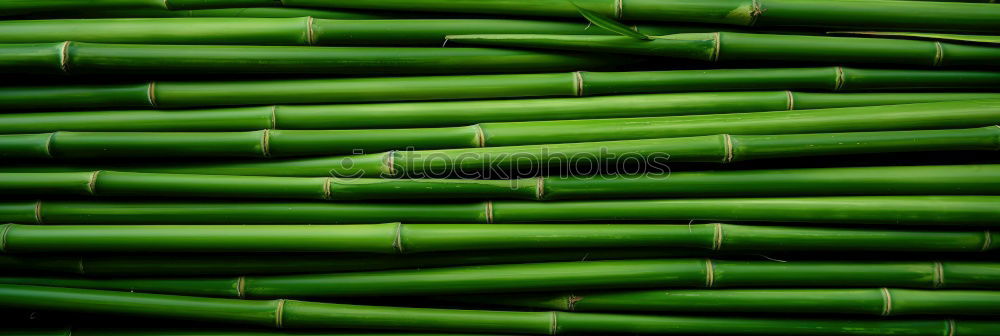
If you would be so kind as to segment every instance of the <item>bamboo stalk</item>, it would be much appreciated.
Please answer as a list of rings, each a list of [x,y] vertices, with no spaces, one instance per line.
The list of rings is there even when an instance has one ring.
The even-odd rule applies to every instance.
[[[0,172],[64,172],[104,170],[147,172],[226,175],[368,177],[397,177],[418,178],[448,174],[477,178],[510,177],[554,167],[571,168],[574,175],[600,173],[626,163],[635,163],[655,173],[667,172],[671,163],[678,162],[727,163],[751,160],[819,156],[938,151],[997,151],[1000,127],[991,126],[982,128],[935,130],[772,135],[731,135],[727,134],[671,138],[477,148],[407,151],[392,151],[374,154],[260,161],[194,163],[109,165],[15,166],[0,167]],[[52,157],[43,135],[1,135],[2,146],[10,149],[2,153],[12,158],[37,158]],[[210,145],[205,150],[214,150]]]
[[[243,202],[157,202],[11,201],[0,203],[0,222],[28,224],[336,224],[360,224],[393,222],[412,223],[503,223],[625,221],[685,221],[692,220],[838,223],[855,224],[980,226],[989,227],[997,225],[1000,209],[995,206],[1000,196],[855,196],[851,197],[749,198],[626,200],[557,202],[510,201],[434,204],[410,203],[304,203],[282,202],[253,203]]]
[[[260,7],[251,7],[249,8],[231,8],[180,10],[169,10],[161,8],[119,9],[91,9],[86,11],[72,10],[58,10],[34,12],[16,16],[15,19],[79,19],[102,18],[175,18],[198,17],[220,17],[224,18],[233,17],[258,18],[288,18],[313,17],[318,19],[359,20],[404,19],[408,18],[423,19],[439,18],[444,19],[457,17],[453,14],[438,15],[431,13],[422,13],[394,11],[367,11],[294,8]]]
[[[709,33],[687,33],[662,36],[650,36],[651,40],[640,40],[625,36],[549,35],[540,34],[448,35],[446,40],[468,45],[482,46],[564,50],[590,52],[616,53],[677,58],[710,62],[749,61],[821,62],[839,64],[863,64],[867,63],[943,67],[995,67],[1000,59],[1000,49],[994,47],[940,42],[875,38],[749,34],[725,32]]]
[[[112,74],[316,74],[358,75],[453,74],[564,71],[580,69],[598,69],[637,63],[636,59],[609,58],[589,55],[479,48],[423,48],[355,47],[275,46],[105,44],[65,41],[56,43],[0,44],[0,70],[10,73],[99,75]]]
[[[335,155],[400,150],[491,147],[698,136],[716,134],[747,135],[905,130],[932,128],[980,127],[1000,123],[1000,99],[980,100],[812,110],[640,118],[496,123],[485,123],[461,127],[409,129],[319,130],[266,130],[247,132],[59,132],[39,134],[0,135],[0,157],[19,159],[145,157],[256,157],[260,158]]]
[[[400,255],[378,254],[288,254],[192,254],[158,255],[143,254],[129,255],[83,255],[77,256],[55,255],[0,255],[0,264],[5,270],[16,271],[73,274],[95,277],[161,277],[196,276],[238,276],[248,274],[292,274],[346,272],[473,265],[508,264],[566,261],[701,257],[718,254],[704,251],[655,248],[633,249],[533,249],[515,250],[426,253]]]
[[[588,72],[533,74],[448,76],[388,78],[361,78],[191,82],[159,81],[140,83],[89,85],[13,86],[0,88],[0,110],[119,108],[168,108],[238,105],[299,104],[491,98],[602,95],[636,93],[749,90],[817,90],[821,91],[912,90],[944,89],[991,90],[1000,84],[1000,72],[859,69],[835,67],[820,68],[748,69],[686,70],[634,72]]]
[[[343,331],[297,331],[293,333],[275,330],[218,328],[214,327],[208,328],[189,328],[183,329],[156,327],[139,328],[135,327],[95,327],[91,326],[58,328],[20,328],[12,327],[0,328],[5,335],[28,336],[64,336],[68,335],[85,336],[287,336],[291,335],[304,336],[497,336],[499,335],[476,334],[458,334],[450,333],[446,334],[428,333],[378,333]]]
[[[0,113],[0,133],[39,133],[61,131],[115,131],[119,132],[166,131],[248,131],[266,129],[346,129],[436,127],[460,126],[488,122],[618,118],[813,109],[903,104],[1000,98],[998,93],[827,93],[779,91],[763,92],[720,92],[684,93],[506,100],[348,104],[325,105],[286,105],[188,110],[68,111],[62,112]]]
[[[481,295],[444,297],[446,301],[461,302],[479,305],[484,303],[520,307],[587,312],[644,312],[715,313],[719,312],[742,313],[840,314],[887,316],[933,315],[949,316],[976,315],[1000,315],[1000,292],[964,290],[924,290],[889,288],[873,289],[723,289],[701,290],[656,290],[605,292],[589,292],[577,294],[539,294],[492,296]]]
[[[816,288],[897,287],[904,288],[991,289],[1000,284],[1000,266],[991,262],[959,261],[932,262],[928,261],[790,261],[786,262],[704,259],[649,259],[645,260],[612,260],[469,266],[460,267],[319,274],[257,276],[250,275],[233,278],[113,278],[107,279],[56,277],[0,277],[1,284],[30,285],[240,298],[315,298],[385,296],[445,295],[527,292],[659,288],[778,288],[795,287]]]
[[[904,333],[914,335],[938,335],[959,332],[967,336],[990,335],[1000,330],[1000,323],[979,321],[931,320],[874,320],[758,318],[623,315],[561,312],[514,312],[368,306],[285,300],[255,301],[134,293],[121,293],[93,290],[7,285],[0,287],[0,302],[3,306],[24,309],[62,310],[77,313],[98,313],[130,316],[202,321],[250,326],[282,328],[351,328],[503,333],[548,335],[553,334],[597,333],[688,334],[700,332],[707,328],[733,335],[791,334],[804,332],[814,335],[867,335],[879,333]]]
[[[0,252],[19,254],[32,253],[100,253],[271,252],[347,252],[396,254],[455,251],[548,248],[606,248],[651,247],[689,248],[724,252],[832,251],[986,252],[994,249],[991,240],[1000,240],[1000,233],[985,231],[916,231],[754,226],[725,224],[667,225],[626,224],[610,226],[605,224],[526,224],[508,225],[486,224],[413,224],[388,223],[348,225],[265,225],[243,226],[219,225],[76,225],[68,226],[0,224],[0,234],[3,238]]]
[[[240,198],[338,200],[344,201],[393,199],[398,200],[440,199],[487,200],[517,199],[544,200],[679,197],[748,197],[862,195],[1000,195],[1000,165],[951,165],[947,166],[901,166],[678,172],[666,174],[605,175],[589,177],[551,176],[510,180],[432,179],[372,179],[275,177],[144,173],[108,171],[49,173],[0,173],[0,189],[21,196],[78,196]]]
[[[601,29],[587,29],[587,24],[580,22],[560,22],[529,20],[473,19],[327,20],[304,15],[300,17],[280,18],[218,18],[113,19],[51,20],[0,21],[0,43],[37,43],[73,41],[78,42],[194,45],[199,44],[232,45],[387,45],[442,46],[446,35],[513,33],[584,34],[608,35],[614,33]],[[663,26],[642,26],[644,32],[655,34],[666,34],[716,31],[707,27]]]
[[[764,27],[779,27],[856,28],[916,31],[999,32],[995,22],[1000,21],[1000,10],[990,4],[867,0],[863,1],[841,0],[824,1],[780,0],[710,0],[693,2],[680,0],[577,0],[577,4],[595,12],[624,21],[652,21],[685,22]],[[580,17],[577,9],[569,2],[557,0],[481,1],[424,0],[410,1],[358,0],[347,2],[334,2],[323,0],[284,0],[283,5],[291,7],[339,8],[383,10],[401,10],[552,17]]]

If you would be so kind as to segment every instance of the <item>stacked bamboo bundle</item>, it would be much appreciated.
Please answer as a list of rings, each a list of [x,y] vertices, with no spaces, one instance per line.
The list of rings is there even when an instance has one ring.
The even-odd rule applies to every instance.
[[[221,336],[260,335],[348,335],[391,336],[556,334],[993,336],[1000,334],[1000,164],[1000,6],[989,1],[817,0],[349,0],[14,0],[0,3],[0,225],[0,306],[2,335]]]

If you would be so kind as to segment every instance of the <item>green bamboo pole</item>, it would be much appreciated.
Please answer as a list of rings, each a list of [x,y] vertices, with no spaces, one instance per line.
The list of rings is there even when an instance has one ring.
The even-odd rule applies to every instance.
[[[265,225],[243,226],[219,225],[97,225],[69,226],[1,224],[0,232],[3,238],[0,252],[19,254],[30,253],[111,253],[258,252],[347,252],[392,254],[501,249],[557,248],[605,248],[650,247],[690,248],[716,251],[751,252],[841,250],[936,252],[985,252],[993,249],[992,240],[1000,240],[1000,233],[968,231],[916,231],[781,227],[764,227],[723,224],[671,225],[622,224],[610,226],[605,224],[526,224],[508,225],[486,224],[413,224],[387,223],[348,225]]]
[[[689,220],[841,223],[847,224],[926,225],[970,225],[988,227],[997,225],[1000,211],[995,205],[1000,196],[855,196],[851,197],[749,198],[622,200],[555,202],[509,201],[433,204],[409,203],[338,203],[317,202],[305,203],[281,202],[256,203],[240,202],[175,202],[11,201],[0,203],[0,222],[29,224],[326,224],[403,222],[408,223],[506,223],[620,221],[685,221]]]
[[[588,312],[616,312],[743,313],[842,314],[885,316],[929,315],[957,316],[966,315],[1000,315],[1000,292],[964,290],[924,290],[889,288],[874,289],[723,289],[701,290],[656,290],[605,292],[590,292],[575,294],[549,294],[486,296],[466,296],[444,297],[445,300],[480,305],[484,303],[533,308]]]
[[[589,177],[553,176],[507,180],[435,179],[312,178],[143,173],[110,171],[47,173],[0,173],[0,189],[23,197],[78,196],[240,198],[334,200],[348,201],[365,200],[408,200],[431,199],[495,200],[510,199],[539,200],[680,197],[751,197],[858,195],[1000,195],[1000,165],[950,165],[946,166],[902,166],[677,172],[662,174],[604,175]]]
[[[457,266],[469,265],[512,264],[563,261],[635,259],[701,257],[719,254],[690,249],[645,248],[641,249],[533,249],[515,250],[426,253],[399,255],[363,253],[309,254],[294,253],[268,254],[185,254],[161,255],[157,254],[115,255],[0,255],[0,266],[10,271],[74,274],[96,277],[167,277],[190,276],[238,276],[248,274],[292,274],[346,272]]]
[[[732,135],[726,134],[671,138],[477,148],[407,151],[389,151],[385,153],[261,161],[193,163],[153,163],[110,166],[101,163],[71,165],[15,166],[0,167],[0,172],[72,172],[102,170],[221,175],[364,177],[397,177],[418,178],[447,174],[485,178],[514,176],[518,173],[529,173],[533,170],[558,167],[575,168],[574,175],[601,173],[612,165],[639,164],[656,173],[669,171],[669,164],[676,162],[729,163],[750,160],[818,156],[939,151],[997,151],[1000,127],[989,127],[961,129],[870,132],[766,135]],[[46,134],[34,135],[1,135],[2,146],[10,149],[1,153],[13,159],[30,157],[37,158],[51,157]],[[205,151],[218,151],[215,146],[205,146]]]
[[[37,43],[73,41],[77,42],[157,44],[290,45],[390,45],[441,46],[445,41],[445,35],[474,34],[522,33],[605,35],[614,33],[600,28],[587,29],[587,24],[580,22],[559,22],[528,20],[479,19],[407,19],[385,20],[329,20],[305,16],[286,18],[218,18],[100,19],[57,20],[25,20],[0,22],[0,43]],[[651,34],[666,34],[716,31],[706,27],[644,26],[638,29]]]
[[[106,44],[64,41],[55,43],[0,44],[0,70],[11,73],[100,75],[115,74],[330,74],[347,75],[458,74],[560,71],[580,69],[597,69],[636,63],[638,60],[571,54],[480,48],[431,48],[264,46]]]
[[[491,98],[608,95],[615,94],[672,92],[761,90],[877,91],[900,90],[993,90],[1000,82],[1000,72],[859,69],[835,67],[820,68],[682,70],[676,71],[614,72],[587,72],[535,74],[446,76],[389,78],[363,78],[185,82],[159,81],[139,83],[88,85],[10,86],[0,88],[0,110],[29,110],[33,109],[66,110],[98,108],[169,108],[238,105],[300,104]]]
[[[272,330],[248,329],[198,328],[177,329],[173,327],[168,328],[104,327],[94,327],[90,326],[58,328],[20,328],[12,327],[0,328],[0,333],[13,336],[65,336],[69,335],[84,336],[288,336],[292,335],[305,336],[501,336],[499,335],[475,334],[458,334],[450,333],[446,334],[428,333],[381,333],[338,331],[299,331],[293,332]]]
[[[786,262],[702,259],[649,259],[645,260],[611,260],[468,266],[459,267],[322,274],[247,276],[223,278],[113,278],[104,279],[75,277],[0,277],[1,284],[39,285],[46,286],[242,298],[312,298],[474,294],[523,292],[661,288],[778,288],[795,287],[818,288],[898,287],[903,288],[992,289],[1000,282],[1000,265],[991,262],[957,261],[934,262],[926,261],[790,261]]]
[[[243,132],[60,132],[37,134],[0,135],[0,157],[19,159],[139,157],[256,157],[261,158],[336,155],[397,150],[492,147],[697,136],[722,133],[742,135],[908,130],[930,128],[952,128],[994,125],[1000,123],[1000,99],[963,101],[809,110],[642,118],[491,123],[484,123],[471,126],[440,128],[343,130],[270,130]]]
[[[78,313],[93,313],[156,318],[201,321],[259,327],[288,328],[347,328],[500,333],[545,335],[586,333],[689,334],[702,332],[707,328],[730,335],[762,335],[807,333],[813,335],[866,335],[888,333],[928,336],[955,333],[968,336],[987,335],[1000,331],[1000,323],[980,321],[930,320],[892,320],[752,318],[626,315],[560,312],[516,312],[368,306],[285,300],[256,301],[135,293],[124,293],[79,289],[5,285],[0,288],[0,305],[11,308],[57,310]]]
[[[73,10],[58,10],[34,12],[16,16],[15,19],[76,19],[99,18],[174,18],[197,17],[220,17],[224,18],[233,17],[256,18],[286,18],[313,17],[319,19],[352,20],[370,20],[415,18],[419,19],[442,18],[454,18],[455,14],[442,14],[388,11],[325,10],[301,8],[251,7],[249,8],[228,8],[185,10],[171,10],[160,8],[119,9],[93,9],[85,11]]]
[[[183,110],[140,110],[9,113],[0,114],[0,133],[39,133],[61,131],[114,131],[118,132],[167,131],[248,131],[266,129],[346,129],[436,127],[460,126],[488,122],[617,118],[814,109],[1000,98],[998,93],[834,93],[762,91],[758,92],[708,92],[535,99],[353,104],[319,105],[291,105]]]
[[[810,36],[753,34],[716,32],[712,33],[690,33],[661,36],[650,36],[651,40],[641,40],[625,36],[548,35],[540,34],[448,35],[447,40],[465,45],[544,49],[614,53],[677,58],[711,62],[750,61],[801,62],[827,62],[837,64],[863,64],[867,63],[943,67],[994,67],[1000,60],[1000,49],[994,47],[940,42],[875,38]]]
[[[917,1],[837,0],[819,2],[807,0],[708,0],[704,1],[662,0],[576,0],[576,4],[609,17],[627,21],[654,21],[702,23],[765,27],[797,27],[881,29],[915,31],[996,32],[1000,30],[995,24],[1000,18],[1000,10],[990,4],[932,2]],[[552,17],[580,17],[579,11],[571,3],[559,0],[499,0],[481,1],[425,0],[411,1],[361,0],[346,2],[337,2],[322,0],[284,0],[283,5],[291,7],[343,8],[382,10],[401,10]]]
[[[72,11],[81,11],[111,9],[150,9],[173,10],[242,7],[272,7],[281,6],[281,3],[274,0],[142,0],[90,0],[86,1],[62,0],[33,0],[29,1],[16,0],[12,1],[6,1],[0,4],[0,9],[6,15],[16,15],[26,13],[63,10]]]

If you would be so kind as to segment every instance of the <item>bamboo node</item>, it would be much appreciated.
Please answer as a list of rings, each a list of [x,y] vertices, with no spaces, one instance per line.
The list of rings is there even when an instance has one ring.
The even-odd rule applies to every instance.
[[[982,252],[988,251],[991,247],[992,241],[991,233],[989,229],[986,229],[984,232],[985,237],[984,238],[984,243],[981,249]]]
[[[163,4],[165,9],[170,10],[172,9],[169,4],[168,0],[163,0]]]
[[[314,21],[314,18],[311,16],[307,16],[306,21],[306,32],[307,44],[311,46],[311,45],[315,45]]]
[[[544,198],[544,180],[545,178],[541,176],[537,176],[539,177],[536,177],[536,184],[535,188],[536,200],[543,200]]]
[[[714,285],[714,280],[715,282],[714,275],[714,265],[712,259],[706,259],[706,271],[707,269],[706,278],[706,288],[712,288]]]
[[[395,174],[395,150],[391,150],[386,153],[386,157],[384,161],[384,162],[387,166],[387,169],[390,176],[394,176]]]
[[[284,307],[287,300],[285,299],[278,299],[277,302],[275,312],[275,324],[276,328],[283,328],[283,321]]]
[[[615,0],[614,3],[615,17],[620,21],[624,21],[623,0]]]
[[[716,251],[720,251],[722,246],[723,240],[723,223],[716,223],[714,229],[713,239],[712,250]]]
[[[62,46],[60,53],[60,66],[61,70],[65,73],[69,73],[69,47],[72,41],[65,41]]]
[[[101,172],[101,170],[97,170],[92,173],[88,181],[87,186],[88,191],[90,195],[96,195],[96,187],[98,176]]]
[[[843,89],[846,85],[846,81],[845,72],[842,66],[837,66],[839,67],[835,67],[835,81],[833,91],[839,91]]]
[[[932,65],[935,66],[941,66],[943,62],[944,58],[944,52],[942,43],[939,41],[935,41],[935,56]]]
[[[734,158],[734,146],[732,136],[728,134],[723,134],[724,146],[725,154],[722,163],[729,163],[733,162]]]
[[[271,129],[277,129],[277,124],[276,111],[278,107],[278,105],[272,105],[270,116],[270,123]]]
[[[762,6],[759,0],[752,0],[749,12],[749,19],[748,26],[754,26],[759,18],[765,10]]]
[[[954,336],[956,331],[956,325],[955,327],[956,321],[953,319],[948,319],[946,322],[947,336]]]
[[[401,222],[397,222],[395,231],[394,240],[392,246],[398,254],[405,254],[403,245],[402,236],[403,225]]]
[[[551,313],[550,326],[549,331],[550,335],[556,335],[556,334],[558,330],[558,314],[555,310],[549,313]]]
[[[940,261],[934,261],[934,271],[932,283],[933,288],[941,288],[944,284],[944,278],[943,263]]]
[[[721,33],[719,32],[715,32],[713,36],[714,36],[714,42],[713,51],[711,57],[711,62],[718,62],[720,57],[721,51]]]
[[[793,92],[789,90],[786,90],[787,104],[786,109],[789,110],[794,110],[795,107],[794,96]]]
[[[570,293],[567,297],[567,301],[566,310],[569,311],[574,311],[575,309],[575,304],[583,299],[583,297],[575,296],[577,295]]]
[[[323,186],[322,190],[323,194],[323,199],[326,200],[330,200],[332,197],[332,189],[333,177],[326,177]]]
[[[473,126],[475,132],[476,142],[477,146],[481,148],[486,147],[486,140],[485,133],[480,123],[479,125],[478,123],[474,125]]]
[[[155,81],[150,81],[148,87],[147,94],[148,100],[150,104],[151,107],[157,107],[157,101],[155,93]]]
[[[40,224],[38,225],[44,224],[44,222],[42,218],[42,200],[38,200],[35,205],[34,209],[34,213],[36,224]]]
[[[584,80],[581,71],[577,71],[573,73],[574,89],[575,90],[574,94],[577,96],[584,96]]]
[[[262,134],[261,141],[261,149],[263,157],[267,158],[271,156],[269,145],[270,145],[270,135],[271,129],[264,129]]]
[[[488,200],[485,204],[486,223],[488,224],[492,224],[494,219],[493,210],[493,202]]]
[[[48,158],[53,158],[52,151],[52,145],[54,141],[53,141],[57,133],[60,133],[58,132],[59,131],[50,133],[46,140],[45,147],[45,153]]]
[[[244,276],[239,276],[236,280],[236,293],[238,298],[242,299],[246,298],[245,291],[246,281],[246,277]]]
[[[881,291],[883,298],[884,308],[880,316],[889,316],[892,311],[892,303],[891,294],[888,288],[882,287]]]
[[[16,224],[6,223],[8,224],[0,224],[3,228],[0,231],[0,252],[4,252],[5,254],[7,247],[7,235],[11,228],[11,227]]]

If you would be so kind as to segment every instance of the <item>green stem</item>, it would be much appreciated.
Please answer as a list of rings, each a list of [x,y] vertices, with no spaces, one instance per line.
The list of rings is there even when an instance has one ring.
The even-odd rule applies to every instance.
[[[254,157],[258,158],[316,156],[415,149],[466,148],[680,137],[716,134],[722,133],[744,135],[902,130],[930,128],[955,128],[994,125],[1000,115],[1000,99],[810,110],[640,118],[494,123],[485,123],[462,127],[406,129],[324,130],[269,130],[247,132],[149,133],[115,132],[59,132],[44,134],[0,135],[0,156],[15,159],[85,159],[116,157]]]
[[[526,224],[508,225],[486,224],[412,224],[389,223],[349,225],[265,225],[243,226],[219,225],[77,225],[69,226],[1,224],[0,229],[3,238],[0,251],[8,253],[67,253],[82,254],[100,252],[112,253],[253,252],[346,252],[394,254],[495,249],[574,248],[670,247],[732,252],[814,251],[819,250],[846,251],[979,252],[992,251],[991,240],[1000,240],[1000,233],[968,231],[907,231],[758,226],[723,224],[665,225],[622,224],[611,226],[600,224]],[[607,236],[608,229],[613,229],[615,234]]]
[[[536,99],[391,103],[316,105],[290,105],[186,110],[146,110],[9,113],[0,114],[0,133],[39,133],[61,131],[114,131],[118,132],[165,131],[249,131],[265,129],[354,129],[464,126],[478,123],[640,117],[815,109],[988,99],[1000,98],[998,93],[832,93],[763,91],[759,92],[709,92]]]
[[[221,18],[112,19],[58,20],[29,20],[0,22],[0,43],[37,43],[70,41],[101,43],[171,44],[190,45],[197,44],[248,45],[377,45],[442,46],[447,34],[529,33],[603,35],[614,34],[602,29],[587,29],[586,23],[523,20],[473,19],[330,20],[329,20],[303,15],[289,18]],[[718,30],[706,27],[642,26],[644,32],[657,35],[694,32],[708,32]]]
[[[953,165],[949,166],[903,166],[676,172],[667,174],[605,175],[590,177],[570,177],[554,176],[507,180],[431,179],[313,178],[142,173],[109,171],[38,173],[0,173],[0,189],[22,196],[82,196],[175,197],[339,200],[346,201],[388,199],[405,200],[428,199],[500,200],[506,199],[545,200],[679,197],[745,197],[866,195],[1000,195],[1000,165]]]
[[[1000,315],[1000,292],[963,290],[926,290],[881,288],[877,289],[760,289],[656,290],[605,292],[588,292],[576,294],[540,294],[491,296],[481,295],[444,297],[444,300],[479,305],[486,303],[519,307],[590,312],[649,312],[706,313],[726,312],[737,313],[833,314],[850,314],[884,316],[929,315],[949,316],[960,315]]]
[[[701,257],[716,254],[690,249],[685,250],[657,248],[633,249],[590,249],[586,250],[540,249],[534,248],[526,250],[470,251],[459,253],[447,252],[398,255],[364,253],[360,254],[253,254],[251,258],[246,254],[192,254],[158,255],[143,254],[131,255],[91,255],[74,256],[20,255],[0,255],[0,264],[5,270],[73,274],[101,277],[128,277],[227,276],[237,276],[247,274],[296,274],[368,271],[392,269],[441,267],[471,265],[509,264],[560,261]]]
[[[712,62],[746,62],[763,61],[786,62],[824,62],[838,64],[864,64],[869,63],[901,65],[947,67],[995,67],[1000,59],[1000,49],[993,47],[928,41],[870,38],[753,34],[722,32],[709,33],[690,33],[661,36],[651,36],[652,40],[639,40],[625,36],[600,36],[525,34],[469,35],[449,34],[447,39],[458,43],[485,46],[546,49],[628,54],[667,57]]]
[[[626,200],[547,202],[521,201],[502,201],[478,203],[369,203],[215,202],[196,201],[174,202],[11,201],[0,203],[0,222],[30,224],[325,224],[404,222],[409,223],[502,223],[624,221],[681,221],[698,220],[837,223],[849,224],[995,226],[1000,215],[1000,209],[995,206],[1000,196],[854,196],[846,197],[752,198]]]
[[[1000,31],[995,23],[1000,20],[1000,12],[991,4],[871,0],[861,1],[839,0],[818,1],[798,0],[708,0],[696,1],[674,0],[575,0],[576,4],[609,17],[627,21],[651,21],[684,22],[764,27],[801,27],[878,29],[912,31],[995,32]],[[581,15],[570,2],[558,0],[465,1],[443,0],[389,1],[383,0],[359,0],[347,2],[334,2],[323,0],[284,0],[284,5],[292,7],[341,8],[384,10],[407,10],[418,11],[576,18]]]
[[[906,288],[991,289],[1000,284],[1000,265],[991,262],[959,261],[932,262],[928,261],[758,261],[703,259],[648,259],[644,260],[612,260],[469,266],[430,269],[290,275],[250,275],[232,278],[132,278],[8,277],[0,278],[0,283],[47,286],[242,298],[315,298],[470,294],[656,288],[784,288],[788,287],[831,288],[897,287]]]
[[[56,43],[0,44],[0,70],[10,73],[102,75],[121,73],[128,74],[278,74],[375,75],[456,74],[564,71],[579,69],[598,69],[630,64],[638,61],[585,55],[481,48],[423,48],[355,47],[272,46],[172,45],[122,44],[101,44],[65,41]],[[161,62],[168,58],[172,62]]]
[[[614,94],[672,92],[762,90],[877,91],[896,90],[991,90],[1000,85],[1000,72],[860,69],[833,67],[820,68],[682,70],[670,71],[608,72],[585,72],[538,74],[442,76],[428,77],[314,79],[240,81],[206,81],[190,82],[160,81],[141,83],[91,85],[6,86],[0,89],[0,110],[68,110],[99,108],[168,108],[239,105],[301,104],[490,98],[609,95]],[[43,66],[56,70],[54,58]],[[522,53],[518,51],[495,51],[489,52]],[[433,52],[449,53],[450,49]]]
[[[249,326],[281,328],[344,328],[532,334],[542,335],[559,334],[627,332],[642,334],[688,334],[702,332],[707,328],[733,335],[791,334],[805,332],[812,335],[868,335],[876,333],[900,333],[925,336],[947,334],[958,331],[967,336],[988,335],[1000,331],[1000,322],[933,320],[874,320],[755,318],[625,315],[557,312],[515,312],[369,306],[323,303],[289,300],[256,301],[133,293],[123,293],[93,290],[7,285],[0,287],[0,305],[23,309],[61,310],[76,313],[93,313],[213,322]]]
[[[139,164],[111,166],[20,166],[0,167],[0,172],[53,172],[107,170],[147,172],[227,175],[369,177],[423,177],[447,174],[481,177],[507,177],[540,169],[559,167],[573,169],[574,175],[600,173],[628,163],[636,163],[652,172],[667,172],[673,162],[728,163],[749,160],[819,156],[938,151],[997,151],[1000,147],[1000,126],[965,129],[805,134],[757,135],[732,135],[726,134],[671,138],[495,147],[408,151],[390,151],[385,153],[281,160],[209,163]],[[11,149],[1,153],[12,158],[52,158],[47,134],[31,135],[0,135],[0,144]],[[218,152],[215,146],[206,146],[201,150]],[[78,148],[101,145],[83,143]],[[83,151],[77,157],[88,156],[89,151]]]

